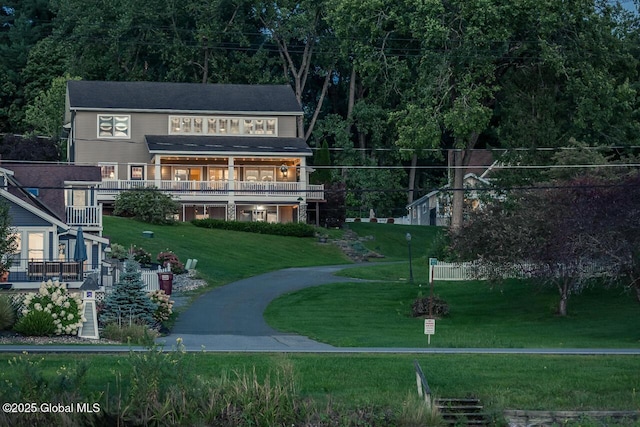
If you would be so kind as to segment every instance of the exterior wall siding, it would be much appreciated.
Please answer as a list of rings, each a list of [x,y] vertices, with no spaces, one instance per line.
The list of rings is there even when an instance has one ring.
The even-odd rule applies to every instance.
[[[45,227],[53,225],[42,218],[36,215],[20,206],[8,201],[9,205],[9,213],[11,217],[12,226],[17,227],[21,227],[30,226],[39,227],[43,226]]]
[[[131,139],[107,138],[97,139],[97,115],[110,115],[114,113],[107,111],[101,112],[97,111],[91,112],[82,111],[77,113],[75,121],[75,162],[82,164],[95,164],[99,162],[113,162],[123,165],[130,163],[149,164],[149,155],[145,141],[145,135],[168,135],[170,114],[146,113],[119,114],[130,116]],[[278,116],[278,137],[296,137],[296,118],[292,116]],[[127,170],[123,167],[118,167],[118,179],[127,179]],[[274,116],[266,113],[258,116]],[[233,115],[223,115],[228,118]],[[267,143],[268,137],[264,137]]]

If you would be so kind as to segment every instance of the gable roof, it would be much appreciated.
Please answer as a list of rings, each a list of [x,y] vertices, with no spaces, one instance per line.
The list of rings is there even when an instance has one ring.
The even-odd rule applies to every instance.
[[[451,184],[447,184],[440,188],[441,189],[434,190],[419,198],[414,201],[406,206],[406,209],[412,209],[417,206],[422,205],[432,197],[437,195],[442,192],[451,187]],[[479,183],[486,186],[490,186],[492,184],[487,179],[477,175],[474,173],[467,173],[464,177],[464,187],[470,189],[475,188],[468,185],[474,180]]]
[[[275,153],[280,154],[297,154],[311,157],[312,153],[303,138],[263,137],[245,137],[239,138],[235,136],[185,136],[163,135],[145,135],[148,151],[153,154],[169,152],[178,154],[183,153],[214,154],[222,152],[228,153],[265,154]]]
[[[302,111],[296,99],[292,89],[289,85],[258,85],[171,83],[161,82],[118,82],[96,81],[67,81],[67,90],[70,110],[160,111],[167,112],[234,113],[256,113],[272,112],[280,114],[301,115]]]
[[[84,182],[88,184],[101,182],[101,175],[100,168],[95,166],[68,165],[58,164],[3,164],[3,169],[13,172],[12,181],[13,185],[8,188],[11,193],[25,202],[55,217],[63,222],[66,218],[64,191],[65,183],[72,182]],[[37,197],[33,196],[27,192],[27,188],[39,188],[39,193]]]

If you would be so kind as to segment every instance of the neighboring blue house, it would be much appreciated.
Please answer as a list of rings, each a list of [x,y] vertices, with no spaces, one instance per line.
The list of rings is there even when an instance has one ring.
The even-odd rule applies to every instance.
[[[18,251],[12,256],[13,261],[8,280],[16,288],[35,288],[44,280],[55,279],[69,283],[69,287],[79,287],[89,272],[100,271],[105,248],[109,242],[102,234],[102,219],[101,208],[95,201],[95,189],[100,181],[100,168],[63,165],[20,164],[12,165],[3,163],[0,169],[0,194],[2,201],[8,204],[13,226],[18,238]],[[77,259],[76,246],[80,243],[76,240],[80,232],[86,252],[86,260]]]

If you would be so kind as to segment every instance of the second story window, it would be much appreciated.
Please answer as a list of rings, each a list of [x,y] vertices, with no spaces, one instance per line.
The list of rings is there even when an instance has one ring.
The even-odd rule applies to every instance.
[[[110,115],[98,115],[98,138],[121,138],[126,139],[130,138],[130,116]]]
[[[189,116],[169,116],[169,134],[182,134],[199,135],[203,134],[212,135],[235,135],[258,136],[277,136],[277,118],[263,118],[243,117],[239,118],[229,117],[211,117]]]
[[[113,164],[100,164],[102,181],[103,180],[112,180],[116,179],[117,175],[117,173],[116,169],[117,165]]]

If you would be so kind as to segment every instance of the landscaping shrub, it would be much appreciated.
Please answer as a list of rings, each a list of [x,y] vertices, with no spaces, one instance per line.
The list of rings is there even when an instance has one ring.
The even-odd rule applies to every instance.
[[[414,302],[412,306],[412,311],[413,317],[421,317],[429,315],[429,309],[430,297],[418,297]],[[433,301],[432,312],[434,316],[439,317],[444,317],[449,315],[449,307],[448,303],[436,295],[433,297]]]
[[[36,311],[34,310],[21,317],[15,325],[14,330],[24,335],[31,336],[52,336],[56,331],[56,327],[54,323],[54,320],[51,314],[43,311]]]
[[[152,187],[142,188],[142,189],[127,191],[121,193],[117,195],[114,201],[114,209],[113,214],[117,216],[132,217],[141,221],[153,224],[174,224],[174,215],[178,213],[179,208],[179,204],[168,195],[164,194],[156,188]]]
[[[14,325],[16,316],[15,310],[12,304],[10,299],[6,296],[0,296],[0,330],[3,330],[11,328]]]
[[[174,301],[170,300],[170,296],[166,294],[163,290],[157,290],[150,293],[149,297],[154,304],[156,304],[156,309],[153,314],[153,318],[159,323],[161,323],[168,320],[173,312],[172,309]]]
[[[143,249],[144,248],[134,246],[131,252],[134,260],[140,264],[143,265],[147,265],[151,264],[151,253],[150,253]]]
[[[315,233],[315,228],[310,225],[302,223],[284,223],[250,222],[228,221],[212,219],[202,219],[198,220],[193,220],[192,224],[199,227],[237,231],[251,232],[261,234],[279,235],[293,237],[313,237]]]
[[[116,243],[112,243],[111,246],[111,257],[116,259],[123,260],[127,258],[128,252],[126,248],[122,245]]]
[[[181,274],[185,272],[184,264],[181,262],[176,254],[170,251],[166,251],[158,253],[157,260],[161,265],[166,266],[167,263],[170,263],[171,270],[175,274]]]
[[[133,323],[130,325],[120,325],[117,323],[109,323],[102,329],[102,337],[108,339],[133,345],[150,346],[154,344],[154,340],[158,335],[155,331],[150,329],[147,325]]]
[[[39,335],[38,330],[44,331],[43,335],[75,335],[83,322],[82,315],[83,304],[79,295],[71,296],[63,283],[49,281],[41,284],[38,294],[27,294],[22,303],[21,316],[16,325],[16,330],[27,335]],[[50,321],[54,331],[49,331],[46,319]]]

